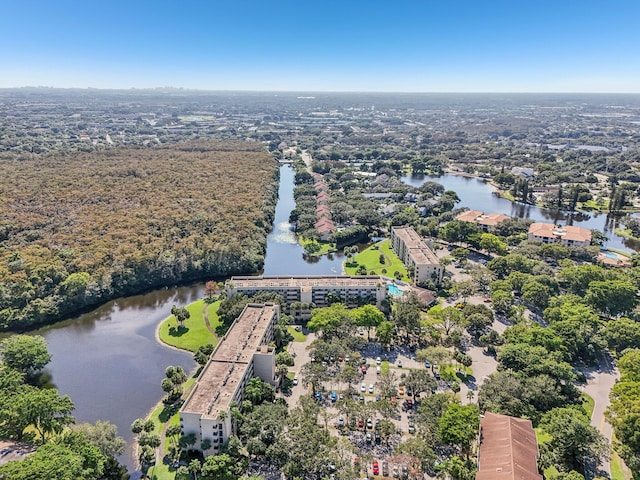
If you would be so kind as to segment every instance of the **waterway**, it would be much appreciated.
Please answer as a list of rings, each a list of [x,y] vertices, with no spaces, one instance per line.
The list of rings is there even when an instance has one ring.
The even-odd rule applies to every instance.
[[[45,372],[51,383],[63,394],[69,394],[76,406],[74,414],[79,422],[93,422],[97,420],[108,420],[117,425],[119,434],[127,440],[128,447],[121,459],[133,473],[135,463],[132,454],[133,436],[129,427],[135,419],[146,415],[164,395],[160,385],[167,365],[180,365],[188,371],[196,367],[191,354],[166,347],[155,339],[156,326],[169,315],[172,305],[183,306],[203,297],[204,283],[189,286],[161,289],[146,294],[114,300],[90,312],[33,332],[46,338],[52,359]],[[289,274],[304,275],[341,273],[343,257],[341,253],[322,257],[308,257],[296,241],[288,220],[290,212],[294,208],[293,187],[294,171],[289,165],[280,166],[279,199],[276,208],[273,232],[268,235],[264,274],[275,275]],[[139,473],[134,473],[131,478],[139,478]]]
[[[90,312],[33,332],[46,338],[53,359],[46,369],[46,374],[61,393],[70,395],[76,405],[75,416],[79,422],[102,420],[108,420],[117,425],[119,434],[127,440],[128,448],[121,460],[133,471],[131,423],[137,418],[145,416],[163,396],[160,386],[167,365],[180,365],[189,371],[195,367],[191,354],[166,347],[156,340],[155,331],[158,324],[169,315],[172,305],[186,305],[202,297],[204,285],[200,283],[189,286],[161,289],[146,294],[114,300]],[[290,212],[295,206],[293,195],[293,168],[284,164],[280,169],[279,199],[276,208],[273,232],[268,235],[264,274],[271,275],[297,274],[302,275],[341,274],[343,257],[341,253],[320,257],[309,257],[297,243],[288,220]],[[449,175],[436,178],[403,178],[406,183],[417,186],[428,180],[438,181],[448,189],[455,190],[461,199],[461,206],[520,217],[528,217],[543,221],[565,220],[559,214],[532,206],[516,204],[492,195],[490,186],[478,179]],[[589,228],[598,228],[611,237],[610,246],[628,249],[618,237],[613,238],[613,224],[606,221],[605,214],[585,219],[573,218],[573,222]],[[139,478],[139,474],[134,473],[131,478]]]
[[[483,179],[479,178],[448,174],[437,177],[407,175],[401,178],[403,183],[417,187],[428,181],[432,181],[442,184],[446,190],[454,190],[460,199],[460,203],[455,207],[464,207],[489,213],[501,213],[512,217],[523,218],[529,218],[541,222],[551,222],[578,226],[589,229],[596,229],[602,231],[609,239],[605,247],[631,252],[640,250],[640,242],[630,239],[626,239],[615,234],[615,230],[618,226],[618,217],[599,213],[590,214],[576,213],[572,214],[558,210],[541,208],[536,206],[515,202],[499,197],[494,194],[495,189]]]

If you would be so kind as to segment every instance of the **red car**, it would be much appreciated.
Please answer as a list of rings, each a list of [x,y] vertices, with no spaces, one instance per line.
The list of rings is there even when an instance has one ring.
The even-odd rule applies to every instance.
[[[364,427],[364,423],[362,419],[359,419],[358,422],[358,426],[359,428],[363,428]]]
[[[373,464],[373,474],[375,475],[379,475],[379,465],[377,461],[374,461]]]

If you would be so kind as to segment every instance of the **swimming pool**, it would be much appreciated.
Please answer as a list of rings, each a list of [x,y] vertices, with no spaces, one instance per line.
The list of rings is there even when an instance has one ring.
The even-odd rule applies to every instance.
[[[403,292],[397,285],[393,284],[388,284],[387,287],[387,289],[390,295],[394,295],[399,296],[403,294]]]
[[[611,258],[616,259],[618,258],[617,254],[614,254],[616,253],[606,251],[604,253],[607,258]]]

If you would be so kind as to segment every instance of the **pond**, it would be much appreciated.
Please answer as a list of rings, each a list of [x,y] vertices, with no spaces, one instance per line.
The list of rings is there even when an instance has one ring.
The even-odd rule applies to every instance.
[[[121,459],[133,473],[134,460],[132,453],[133,435],[130,430],[131,423],[137,418],[145,416],[164,395],[160,385],[167,365],[181,365],[189,372],[196,366],[191,354],[166,347],[156,340],[155,333],[157,325],[168,316],[172,305],[183,306],[203,297],[204,283],[196,285],[161,289],[145,294],[114,300],[90,312],[33,332],[46,338],[52,359],[45,373],[62,394],[69,394],[76,406],[74,414],[79,422],[102,420],[108,420],[117,425],[119,433],[128,441],[128,449]],[[280,171],[281,178],[273,230],[268,237],[264,274],[274,275],[293,274],[299,275],[338,274],[342,272],[342,253],[321,257],[309,257],[296,241],[288,220],[290,212],[294,207],[293,188],[294,171],[290,166],[281,166]],[[140,477],[136,472],[131,478]]]
[[[508,200],[494,194],[495,188],[483,179],[479,178],[448,174],[437,177],[408,175],[401,178],[402,182],[417,188],[427,181],[432,181],[442,184],[446,190],[452,190],[456,192],[461,201],[455,207],[464,207],[489,213],[501,213],[512,217],[523,218],[530,218],[536,221],[558,223],[578,226],[589,229],[597,229],[605,233],[608,238],[607,247],[629,252],[640,250],[640,243],[634,240],[626,239],[615,234],[615,230],[618,226],[619,217],[603,214],[597,214],[570,213],[552,209],[547,209]]]

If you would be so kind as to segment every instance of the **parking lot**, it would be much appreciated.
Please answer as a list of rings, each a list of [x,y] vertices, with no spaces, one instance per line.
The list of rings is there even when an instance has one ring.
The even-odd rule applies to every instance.
[[[409,433],[412,411],[404,411],[401,406],[407,396],[396,396],[399,406],[397,415],[392,420],[401,434],[391,435],[386,441],[381,438],[376,442],[375,435],[375,428],[366,428],[366,419],[361,419],[364,423],[362,427],[348,428],[347,419],[343,417],[345,428],[338,428],[340,414],[333,401],[331,393],[336,392],[336,400],[340,400],[340,395],[349,395],[349,385],[332,378],[323,385],[324,389],[319,400],[329,414],[329,429],[332,434],[338,436],[344,434],[358,450],[359,454],[354,454],[354,459],[361,455],[372,458],[379,463],[379,474],[383,474],[382,461],[387,461],[386,469],[389,477],[393,476],[395,466],[399,479],[403,474],[403,466],[398,459],[391,457],[394,450],[403,440],[413,436]],[[365,403],[374,402],[380,393],[375,385],[378,380],[376,357],[389,362],[389,371],[394,372],[399,380],[403,373],[408,374],[411,369],[425,369],[424,363],[416,360],[413,352],[402,346],[390,351],[383,350],[377,343],[369,342],[361,352],[367,367],[366,373],[351,385],[351,396],[359,402],[362,398]],[[299,378],[298,382],[285,397],[290,407],[295,406],[301,395],[309,394],[309,387],[304,386],[299,372],[304,364],[311,360],[306,348],[316,337],[310,332],[305,342],[292,342],[287,350],[295,356],[295,365],[289,369]],[[373,472],[373,461],[367,464],[361,463],[362,472],[366,471],[370,476]],[[343,362],[337,361],[332,365],[327,365],[328,370],[338,372]],[[374,411],[370,419],[372,423],[383,418],[381,414]],[[370,386],[373,386],[373,393],[369,392]],[[365,392],[360,391],[364,383]],[[367,440],[367,433],[371,435]]]

